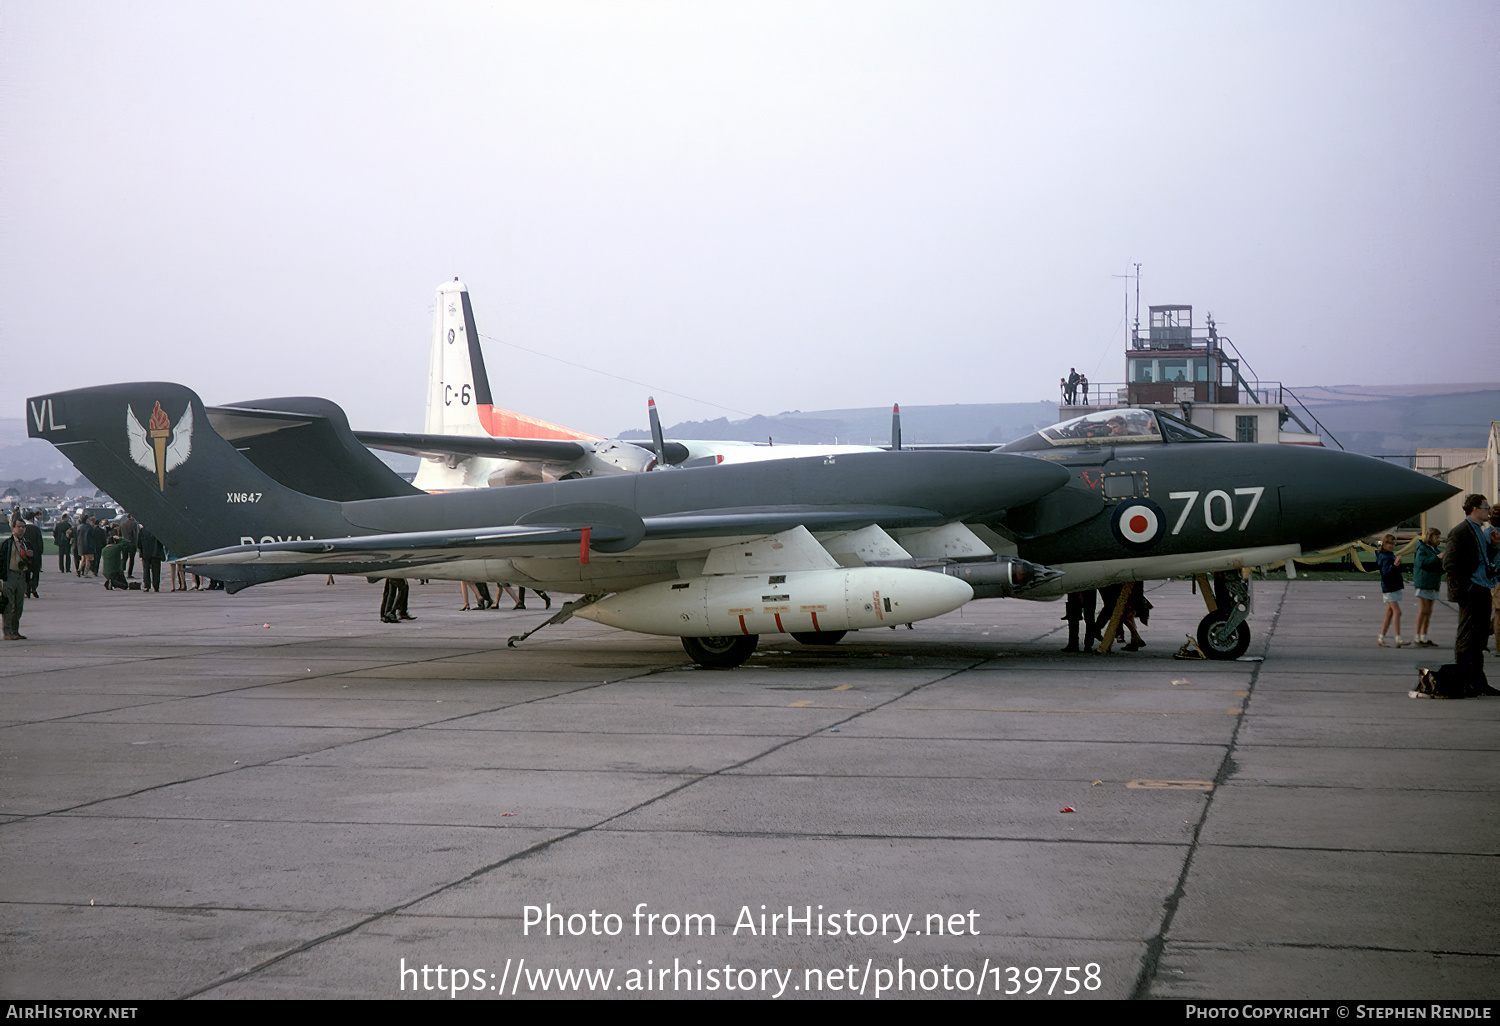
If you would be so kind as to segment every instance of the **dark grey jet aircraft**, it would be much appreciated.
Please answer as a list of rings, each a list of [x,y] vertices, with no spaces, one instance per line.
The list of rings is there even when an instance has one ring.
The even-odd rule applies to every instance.
[[[578,615],[620,628],[681,637],[690,656],[703,665],[733,666],[748,658],[760,633],[786,632],[807,643],[834,643],[848,630],[908,623],[948,612],[974,597],[1053,597],[1071,589],[1255,565],[1360,536],[1410,516],[1453,493],[1448,485],[1366,458],[1317,449],[1234,444],[1148,411],[1108,411],[1046,429],[999,452],[890,451],[553,482],[444,494],[391,494],[380,498],[324,499],[290,488],[259,468],[214,431],[200,399],[180,384],[144,383],[66,391],[28,400],[29,433],[54,442],[79,470],[121,502],[193,569],[226,582],[230,590],[303,574],[340,573],[509,582],[580,595],[553,620]],[[1237,623],[1219,633],[1224,655],[1249,631]]]

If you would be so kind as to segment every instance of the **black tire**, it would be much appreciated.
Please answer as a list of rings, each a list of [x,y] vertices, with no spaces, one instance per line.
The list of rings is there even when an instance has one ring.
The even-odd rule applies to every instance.
[[[1242,621],[1234,631],[1226,636],[1223,627],[1229,617],[1229,612],[1222,608],[1207,615],[1201,620],[1197,630],[1197,643],[1204,655],[1213,660],[1235,660],[1246,652],[1251,640],[1251,632],[1247,622]]]
[[[791,637],[801,644],[813,646],[828,646],[835,645],[844,638],[848,631],[840,630],[832,631],[802,632],[790,632]]]
[[[708,668],[731,668],[741,665],[752,655],[758,644],[758,635],[732,635],[700,638],[685,637],[681,639],[684,648],[695,663]]]

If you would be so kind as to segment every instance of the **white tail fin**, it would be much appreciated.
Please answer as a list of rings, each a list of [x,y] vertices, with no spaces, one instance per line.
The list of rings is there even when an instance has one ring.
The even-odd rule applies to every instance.
[[[433,330],[425,427],[425,433],[476,436],[488,434],[480,408],[488,410],[493,404],[467,288],[456,278],[437,289],[433,318]]]
[[[595,436],[494,407],[478,334],[466,286],[456,278],[438,287],[435,301],[425,424],[425,434],[580,440],[598,440]],[[435,491],[486,486],[493,475],[516,469],[516,462],[475,457],[450,461],[423,460],[413,483],[420,489]]]

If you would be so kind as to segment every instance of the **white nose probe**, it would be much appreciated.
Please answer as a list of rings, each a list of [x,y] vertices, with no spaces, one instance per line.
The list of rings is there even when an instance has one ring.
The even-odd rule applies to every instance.
[[[938,616],[958,608],[974,597],[974,589],[963,580],[914,568],[866,567],[802,571],[777,574],[711,576],[654,584],[602,599],[574,614],[609,626],[650,634],[691,637],[840,631],[898,625]]]

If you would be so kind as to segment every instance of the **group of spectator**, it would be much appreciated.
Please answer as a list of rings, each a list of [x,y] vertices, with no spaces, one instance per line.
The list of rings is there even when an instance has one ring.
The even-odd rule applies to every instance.
[[[1088,379],[1074,368],[1070,368],[1070,374],[1066,377],[1060,379],[1060,388],[1065,405],[1078,405],[1081,396],[1081,405],[1088,405]]]
[[[60,573],[73,572],[78,578],[103,577],[106,590],[160,592],[162,563],[170,558],[162,542],[129,514],[118,522],[104,522],[99,517],[80,515],[76,521],[65,513],[51,529]],[[19,624],[26,598],[39,599],[40,574],[42,569],[43,535],[35,510],[24,514],[14,509],[10,517],[10,532],[0,543],[0,600],[5,640],[26,640],[19,632]],[[172,590],[188,590],[186,576],[180,566],[172,565]],[[141,561],[141,581],[134,583],[136,557]],[[194,574],[195,590],[202,587],[203,579]]]
[[[79,578],[103,576],[106,590],[131,590],[137,556],[141,562],[141,581],[136,587],[143,591],[160,592],[161,565],[168,555],[160,540],[128,514],[120,521],[106,523],[96,516],[80,516],[76,524],[66,513],[53,527],[52,536],[57,552],[59,573],[74,572]],[[41,549],[41,532],[37,527],[35,540],[38,555]],[[28,595],[38,599],[35,577]],[[35,512],[26,515],[27,521],[35,521]],[[39,554],[34,574],[40,572]]]

